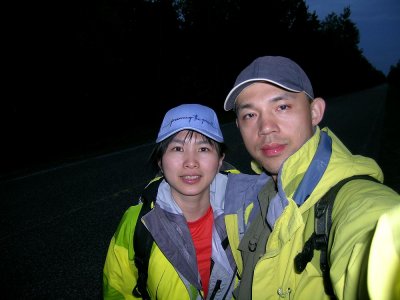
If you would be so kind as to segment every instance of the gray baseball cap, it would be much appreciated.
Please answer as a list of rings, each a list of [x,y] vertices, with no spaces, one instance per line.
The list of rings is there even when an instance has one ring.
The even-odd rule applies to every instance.
[[[250,85],[256,82],[268,82],[289,91],[298,93],[299,92],[303,92],[308,95],[311,99],[314,99],[313,89],[310,81],[307,75],[299,65],[290,59],[282,56],[264,56],[256,59],[239,74],[232,89],[229,93],[224,103],[224,109],[228,111],[234,108],[236,99],[243,90]]]
[[[223,142],[224,140],[219,124],[217,116],[214,110],[206,106],[198,104],[183,104],[169,110],[164,117],[163,121],[156,140],[157,143],[162,141],[177,132],[187,129],[196,131],[218,142]]]

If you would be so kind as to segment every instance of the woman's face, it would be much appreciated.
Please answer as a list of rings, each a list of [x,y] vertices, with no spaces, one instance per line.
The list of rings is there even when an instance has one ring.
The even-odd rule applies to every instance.
[[[211,183],[218,172],[224,157],[220,157],[215,146],[208,141],[204,136],[196,132],[190,135],[186,129],[176,134],[169,144],[159,164],[164,174],[166,180],[170,185],[173,197],[177,202],[190,198],[201,197],[209,197],[209,191]]]

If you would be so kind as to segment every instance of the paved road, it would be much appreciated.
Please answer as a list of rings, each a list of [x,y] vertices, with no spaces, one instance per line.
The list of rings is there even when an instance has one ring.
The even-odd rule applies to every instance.
[[[151,175],[145,163],[152,145],[143,145],[138,147],[116,153],[66,165],[11,180],[0,182],[1,219],[0,234],[1,280],[3,299],[92,299],[101,298],[101,280],[103,263],[109,241],[125,209],[131,205]],[[355,154],[363,154],[376,157],[379,152],[380,138],[382,127],[386,85],[342,98],[328,99],[328,108],[323,124],[328,124]],[[240,170],[249,171],[249,157],[243,146],[238,131],[232,123],[223,125],[223,131],[230,151],[227,155],[227,160],[234,163]]]

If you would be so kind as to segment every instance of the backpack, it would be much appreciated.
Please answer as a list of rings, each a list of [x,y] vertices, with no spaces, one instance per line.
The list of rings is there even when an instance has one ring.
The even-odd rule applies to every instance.
[[[154,240],[152,236],[145,226],[141,221],[141,218],[151,210],[156,200],[159,185],[164,177],[162,176],[151,181],[145,189],[140,197],[140,201],[142,202],[142,207],[138,216],[134,233],[133,244],[135,256],[134,257],[134,262],[138,272],[138,277],[137,282],[132,292],[135,297],[145,300],[150,299],[147,289],[148,268],[151,250]],[[230,172],[225,170],[236,170],[232,165],[224,161],[219,172],[226,175]],[[223,248],[226,249],[229,244],[226,238],[222,243]]]
[[[141,221],[141,218],[151,210],[157,195],[159,185],[162,181],[163,177],[159,177],[158,179],[153,181],[146,187],[139,200],[142,202],[142,207],[137,218],[133,241],[134,253],[135,251],[134,262],[138,271],[138,277],[136,285],[131,293],[136,297],[140,297],[144,300],[150,299],[147,289],[148,268],[152,245],[154,240],[152,236]]]
[[[337,194],[343,185],[352,180],[359,179],[369,180],[377,182],[379,181],[369,175],[356,175],[344,179],[340,181],[327,192],[314,206],[315,222],[314,226],[315,230],[308,240],[305,243],[302,251],[296,256],[294,261],[296,272],[301,273],[305,268],[308,263],[312,260],[314,250],[321,250],[320,261],[320,268],[321,270],[326,294],[334,298],[335,298],[332,285],[329,274],[329,265],[327,252],[328,248],[329,235],[332,223],[331,216],[334,202]]]

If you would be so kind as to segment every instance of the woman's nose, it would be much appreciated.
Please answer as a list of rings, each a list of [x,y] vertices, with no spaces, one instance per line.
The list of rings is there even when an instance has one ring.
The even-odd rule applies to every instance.
[[[194,154],[188,154],[185,159],[184,164],[185,167],[188,168],[197,168],[199,165],[198,160]]]

